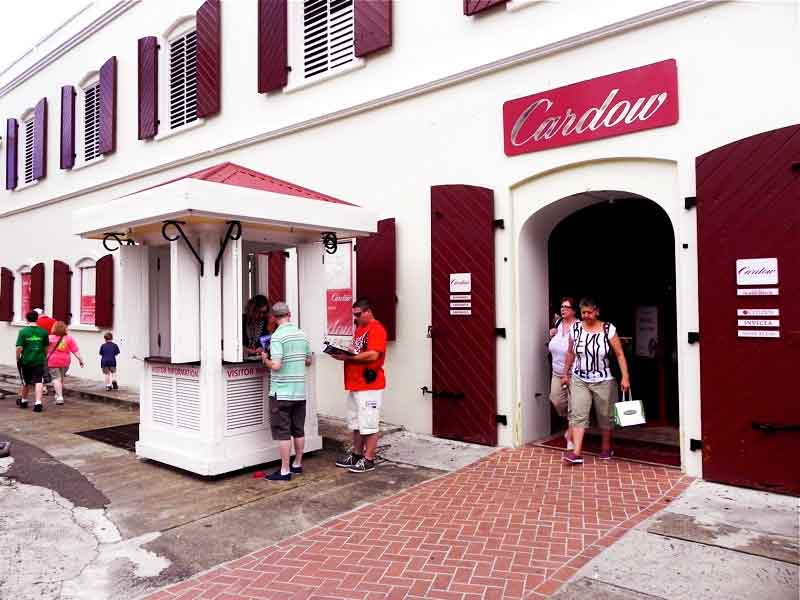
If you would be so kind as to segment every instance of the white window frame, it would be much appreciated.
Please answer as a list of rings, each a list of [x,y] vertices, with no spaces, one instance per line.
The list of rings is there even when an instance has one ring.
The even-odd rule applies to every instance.
[[[99,71],[93,71],[84,76],[75,87],[76,94],[75,103],[75,158],[73,171],[95,164],[104,160],[105,156],[99,152],[94,158],[89,161],[85,160],[85,110],[86,90],[96,85],[99,85]]]
[[[26,121],[35,121],[35,111],[32,106],[24,111],[18,119],[17,146],[17,186],[15,190],[19,191],[38,184],[38,179],[33,179],[27,183],[25,180],[25,167],[26,137],[25,133],[26,125]],[[35,152],[35,125],[33,134],[31,152]],[[33,174],[33,157],[32,160],[32,169],[31,173]]]
[[[314,76],[309,79],[305,79],[304,59],[304,38],[303,34],[304,24],[304,0],[288,3],[288,61],[292,68],[289,72],[288,83],[283,89],[284,92],[291,92],[309,87],[317,84],[343,75],[362,68],[366,65],[365,59],[353,55],[353,60],[347,64]]]
[[[505,5],[506,11],[515,11],[523,9],[533,5],[541,3],[544,0],[509,0]]]
[[[19,266],[14,273],[14,288],[12,304],[13,315],[11,325],[20,327],[24,327],[28,325],[23,312],[22,295],[22,276],[25,274],[30,274],[33,265],[37,263],[30,262]]]
[[[101,330],[93,324],[80,323],[81,303],[82,269],[89,268],[96,268],[96,258],[89,256],[85,256],[73,263],[70,267],[72,273],[70,285],[70,309],[72,314],[70,330],[96,332]]]
[[[196,19],[194,15],[188,15],[179,18],[159,37],[158,42],[160,48],[158,56],[158,110],[159,120],[158,133],[155,137],[156,140],[167,139],[181,133],[194,129],[203,125],[206,121],[199,116],[194,120],[174,129],[170,129],[170,98],[171,94],[170,79],[170,44],[177,39],[196,29]]]

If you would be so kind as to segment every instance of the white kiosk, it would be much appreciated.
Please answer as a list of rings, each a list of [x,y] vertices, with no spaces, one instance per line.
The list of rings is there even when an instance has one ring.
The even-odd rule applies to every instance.
[[[377,231],[377,219],[371,211],[231,163],[225,163],[76,213],[74,233],[89,239],[113,240],[119,244],[117,303],[113,322],[124,356],[145,361],[140,390],[140,423],[136,454],[208,477],[278,459],[278,448],[270,433],[268,402],[269,375],[259,362],[244,361],[242,342],[242,310],[250,291],[248,253],[292,249],[293,267],[286,272],[297,275],[296,298],[289,298],[294,320],[305,330],[315,351],[322,346],[326,322],[323,252],[335,249],[336,238],[365,236]],[[321,449],[316,407],[319,391],[314,375],[316,359],[307,382],[306,451]]]

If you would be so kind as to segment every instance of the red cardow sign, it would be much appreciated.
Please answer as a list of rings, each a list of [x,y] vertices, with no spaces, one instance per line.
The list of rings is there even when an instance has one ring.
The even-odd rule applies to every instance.
[[[503,106],[504,138],[505,154],[510,156],[671,125],[678,121],[677,71],[675,59],[664,61],[562,87],[525,97],[506,101]]]

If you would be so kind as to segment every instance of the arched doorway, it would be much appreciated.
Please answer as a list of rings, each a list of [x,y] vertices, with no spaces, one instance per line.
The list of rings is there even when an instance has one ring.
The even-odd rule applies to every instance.
[[[680,466],[680,458],[675,236],[670,217],[659,204],[646,197],[624,190],[594,190],[571,195],[546,205],[531,217],[520,232],[519,289],[521,325],[520,356],[520,387],[538,390],[527,412],[527,441],[536,438],[536,433],[555,433],[564,425],[551,410],[546,393],[549,376],[546,349],[546,329],[552,322],[562,295],[573,296],[576,302],[583,296],[592,296],[601,304],[602,318],[617,325],[631,370],[632,385],[636,398],[644,401],[648,418],[647,426],[618,431],[618,448],[630,458]],[[557,445],[556,436],[538,436]]]

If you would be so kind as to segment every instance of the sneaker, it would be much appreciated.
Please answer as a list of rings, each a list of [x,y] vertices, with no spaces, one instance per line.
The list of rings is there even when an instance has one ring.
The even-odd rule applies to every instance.
[[[64,398],[62,397],[56,397],[55,402],[56,405],[63,405],[64,403]]]
[[[106,391],[111,391],[113,389],[111,385],[106,385],[105,387]]]
[[[358,461],[362,457],[353,453],[349,453],[344,455],[340,455],[336,460],[336,466],[343,468],[349,468],[354,466]]]
[[[117,390],[119,388],[118,384],[116,380],[112,381],[112,386],[114,390]]]
[[[6,457],[9,456],[10,452],[11,442],[0,442],[0,458]]]
[[[576,454],[572,450],[562,455],[562,459],[567,462],[571,464],[583,464],[583,460],[582,457]]]
[[[302,474],[303,472],[303,467],[301,466],[297,466],[291,465],[290,468],[290,473],[293,474]]]
[[[283,474],[278,470],[269,475],[265,476],[264,480],[275,481],[291,481],[292,473]]]
[[[612,449],[607,450],[603,451],[598,456],[599,460],[609,460],[613,457],[614,453]]]
[[[19,398],[16,400],[16,404],[19,408],[26,409],[28,408],[28,401]]]
[[[43,412],[43,404],[41,403],[36,403],[33,408],[33,412],[37,412],[38,413]]]
[[[360,473],[367,472],[375,469],[374,460],[370,460],[365,458],[361,456],[355,464],[349,468],[349,472]]]

